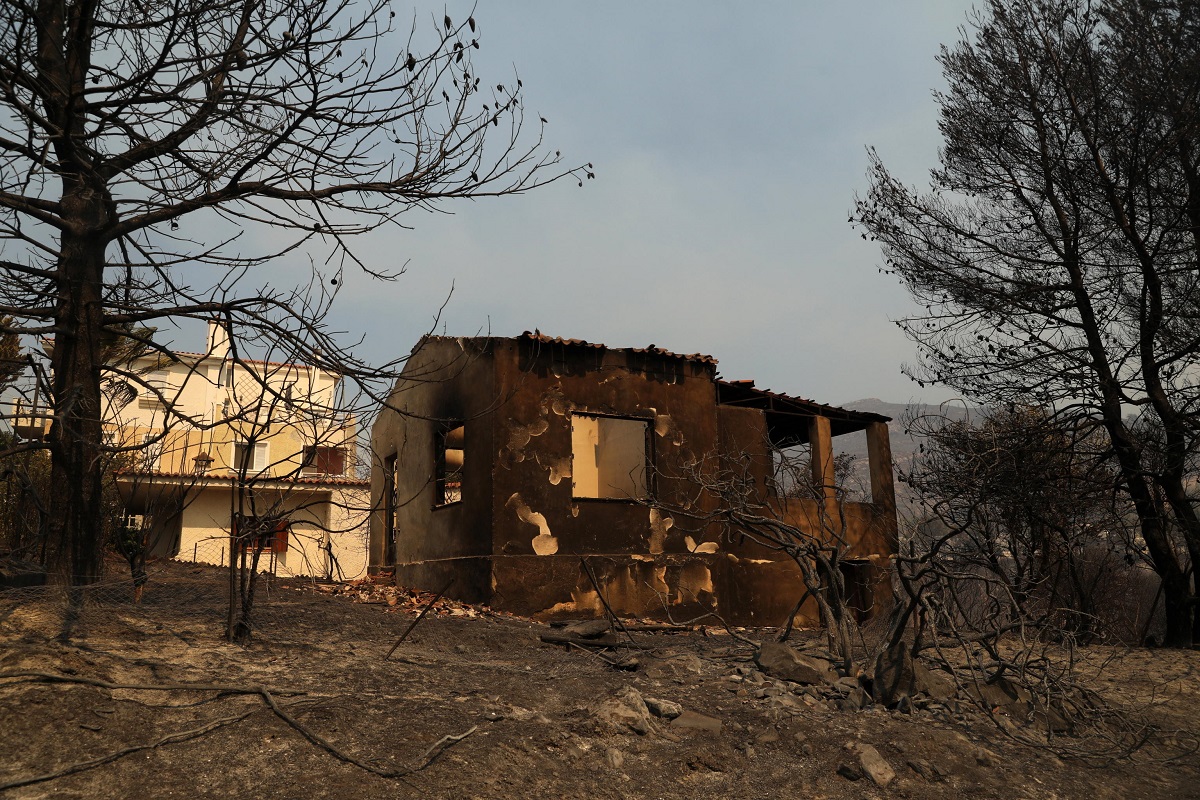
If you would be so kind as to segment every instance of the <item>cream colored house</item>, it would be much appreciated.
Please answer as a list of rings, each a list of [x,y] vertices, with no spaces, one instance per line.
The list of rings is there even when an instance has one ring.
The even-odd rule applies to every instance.
[[[114,369],[128,373],[124,379],[116,374],[106,387],[105,437],[118,452],[114,474],[132,522],[148,532],[150,555],[219,565],[228,563],[231,553],[249,547],[258,553],[259,567],[280,574],[349,579],[366,573],[369,482],[356,475],[355,418],[338,411],[338,375],[306,365],[235,357],[222,327],[210,321],[204,352],[175,352],[171,358],[151,353]],[[249,542],[235,540],[239,519],[272,531]]]

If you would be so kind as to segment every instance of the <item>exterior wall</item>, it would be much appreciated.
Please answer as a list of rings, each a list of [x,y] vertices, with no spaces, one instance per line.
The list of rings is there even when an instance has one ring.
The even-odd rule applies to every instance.
[[[260,492],[259,507],[279,505],[290,522],[287,551],[281,553],[263,552],[260,556],[260,569],[269,569],[279,576],[304,576],[352,579],[365,574],[365,546],[361,519],[356,527],[339,529],[339,517],[343,524],[350,520],[344,509],[357,507],[361,509],[366,499],[360,489],[358,498],[333,495],[325,490],[309,491],[286,488]],[[229,531],[232,509],[230,488],[227,484],[197,488],[181,514],[180,539],[173,555],[180,560],[224,566],[229,563]],[[330,549],[336,561],[336,566],[329,561]]]
[[[617,614],[686,618],[714,609],[733,624],[782,625],[803,593],[798,567],[788,557],[706,520],[718,498],[698,490],[696,469],[702,482],[720,467],[749,468],[755,484],[767,492],[772,469],[767,413],[758,408],[718,405],[713,364],[700,359],[538,340],[535,336],[512,339],[449,339],[431,336],[416,349],[389,403],[373,429],[371,564],[375,570],[394,568],[398,584],[440,591],[453,579],[449,595],[526,615],[545,617],[602,614],[603,610],[593,579]],[[649,481],[656,508],[639,499],[582,497],[575,492],[572,417],[608,417],[645,421],[648,433]],[[847,504],[838,517],[846,523],[854,562],[847,568],[874,594],[888,565],[877,557],[895,552],[894,498],[891,503]],[[439,507],[435,500],[438,431],[465,424],[462,501]],[[395,458],[395,553],[388,554],[384,464]],[[813,525],[818,505],[797,502],[780,507],[795,522]],[[890,466],[871,472],[880,498],[890,489]],[[814,451],[827,452],[830,424],[821,416],[810,423],[824,442]],[[874,440],[872,455],[886,451],[886,425],[883,441]],[[595,476],[589,476],[582,494],[595,494]],[[812,602],[799,615],[816,617]],[[825,468],[814,453],[814,470]]]
[[[247,360],[235,363],[229,343],[211,323],[206,353],[179,353],[176,361],[153,355],[137,359],[127,370],[138,377],[127,379],[128,388],[110,384],[104,415],[105,432],[111,446],[131,449],[114,460],[119,484],[131,514],[140,514],[151,529],[152,555],[169,555],[216,564],[226,559],[233,498],[256,496],[260,501],[257,514],[274,505],[291,514],[295,525],[288,552],[277,555],[278,575],[329,575],[331,550],[342,577],[353,578],[365,574],[368,497],[366,486],[355,481],[356,424],[354,418],[333,413],[338,401],[338,376],[306,365]],[[341,475],[324,474],[305,462],[305,449],[311,446],[341,448],[345,454]],[[235,458],[236,442],[251,442],[265,450],[263,462],[241,472]],[[202,455],[210,459],[205,469],[195,460]]]
[[[372,489],[371,562],[373,569],[395,569],[397,583],[440,590],[453,578],[450,596],[475,602],[486,601],[490,595],[491,518],[493,430],[496,415],[505,413],[503,406],[498,407],[490,348],[481,339],[450,339],[428,338],[409,358],[404,371],[372,431]],[[462,501],[440,506],[435,504],[435,473],[437,433],[451,423],[465,426]],[[384,464],[395,457],[395,529],[397,533],[394,557],[388,558]]]
[[[495,342],[497,394],[507,400],[493,415],[497,431],[491,514],[494,552],[503,556],[493,561],[493,605],[519,613],[544,615],[594,613],[601,605],[580,559],[585,556],[617,613],[662,615],[663,602],[683,614],[715,606],[708,563],[691,556],[688,539],[697,544],[714,536],[707,527],[690,526],[634,500],[573,497],[571,414],[610,415],[645,420],[648,425],[652,491],[664,506],[684,507],[694,495],[688,475],[689,463],[716,449],[716,411],[711,364],[648,353],[546,344],[525,338]]]

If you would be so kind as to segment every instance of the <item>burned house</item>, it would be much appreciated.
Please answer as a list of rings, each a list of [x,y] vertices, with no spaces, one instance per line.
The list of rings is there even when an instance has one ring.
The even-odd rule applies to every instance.
[[[515,338],[427,336],[417,345],[374,428],[370,560],[374,572],[394,570],[397,583],[436,591],[450,585],[447,595],[517,613],[544,617],[603,613],[596,586],[617,613],[630,616],[681,619],[714,609],[731,624],[781,625],[804,593],[797,566],[787,556],[714,521],[720,496],[701,485],[726,464],[750,473],[752,491],[782,492],[772,481],[774,452],[789,445],[806,447],[818,496],[780,496],[774,504],[785,522],[804,528],[822,514],[836,516],[848,558],[843,567],[855,604],[865,612],[887,595],[888,558],[896,549],[895,501],[886,417],[840,409],[718,378],[715,359],[702,355],[679,355],[656,348],[622,349],[528,332]],[[834,489],[832,439],[851,432],[866,436],[870,496],[849,502]],[[815,621],[815,604],[808,602],[799,615]]]

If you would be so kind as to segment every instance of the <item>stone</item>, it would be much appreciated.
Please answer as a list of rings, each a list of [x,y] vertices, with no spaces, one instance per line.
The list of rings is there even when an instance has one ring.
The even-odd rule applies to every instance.
[[[690,653],[683,653],[659,659],[651,658],[647,660],[644,671],[647,677],[653,678],[668,679],[703,674],[703,664],[697,655]]]
[[[850,762],[843,762],[837,769],[837,774],[853,782],[859,781],[867,775],[858,764]]]
[[[722,724],[720,720],[689,710],[685,710],[670,722],[672,728],[697,730],[715,733],[720,733],[722,729]]]
[[[932,782],[938,780],[939,778],[932,765],[927,761],[923,759],[911,759],[906,762],[912,771],[927,781]]]
[[[859,743],[856,748],[858,755],[858,762],[864,773],[880,788],[885,788],[896,779],[896,773],[890,765],[871,744]]]
[[[620,692],[604,701],[594,712],[595,718],[602,724],[622,732],[631,731],[643,736],[654,729],[654,724],[644,700],[638,691],[629,686]]]
[[[803,684],[827,684],[835,682],[838,678],[837,673],[833,671],[829,662],[802,654],[785,645],[773,642],[765,642],[754,655],[756,662],[763,671],[776,678]]]
[[[672,701],[657,698],[645,697],[644,701],[650,713],[657,717],[669,720],[672,720],[678,717],[683,713],[683,709],[681,705]]]
[[[773,728],[769,728],[755,736],[755,741],[761,744],[768,744],[780,742],[780,734]]]
[[[615,770],[620,770],[623,766],[625,761],[625,757],[622,751],[616,748],[609,748],[605,755],[605,760],[608,766]]]
[[[871,705],[871,698],[861,687],[857,687],[841,701],[842,709],[846,711],[859,711],[864,709]]]
[[[974,757],[978,765],[993,768],[1000,766],[1001,762],[1000,758],[993,752],[986,748],[980,747],[974,752]]]

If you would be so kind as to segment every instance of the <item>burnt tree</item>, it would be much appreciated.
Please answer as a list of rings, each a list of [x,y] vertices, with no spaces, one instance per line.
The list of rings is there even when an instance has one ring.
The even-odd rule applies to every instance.
[[[882,244],[887,271],[897,275],[924,310],[899,323],[920,346],[920,360],[909,372],[917,381],[942,383],[989,407],[1031,404],[1052,408],[1064,423],[1101,430],[1117,469],[1116,481],[1134,508],[1140,535],[1163,585],[1169,644],[1187,646],[1197,625],[1191,565],[1200,563],[1200,517],[1189,489],[1200,430],[1200,395],[1194,378],[1200,353],[1196,322],[1200,288],[1200,106],[1200,8],[1185,2],[1050,0],[992,1],[970,21],[963,40],[939,56],[950,89],[939,97],[944,145],[929,193],[918,193],[901,182],[872,154],[871,189],[858,203],[854,221]],[[1162,444],[1150,458],[1139,429],[1160,429]]]
[[[0,232],[5,242],[0,278],[0,313],[13,317],[1,332],[48,339],[51,487],[47,561],[62,581],[92,582],[99,572],[103,382],[111,373],[104,354],[114,337],[134,339],[170,358],[170,349],[136,331],[176,317],[216,318],[272,342],[284,341],[299,360],[332,369],[360,382],[391,371],[364,364],[342,347],[323,322],[341,268],[352,265],[384,279],[392,275],[361,263],[349,249],[348,238],[394,221],[406,210],[446,200],[515,194],[588,169],[563,170],[557,153],[543,149],[540,125],[526,126],[520,80],[480,81],[469,55],[480,46],[475,20],[442,19],[398,31],[389,3],[376,0],[355,4],[324,0],[170,0],[148,4],[129,0],[12,0],[0,12]],[[308,254],[328,271],[305,292],[261,290],[243,293],[237,280],[249,268],[292,251]],[[250,227],[275,229],[267,250],[255,253],[236,240]],[[135,374],[119,378],[145,385]]]

